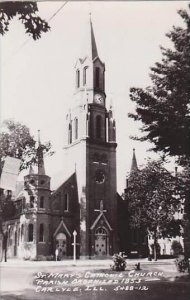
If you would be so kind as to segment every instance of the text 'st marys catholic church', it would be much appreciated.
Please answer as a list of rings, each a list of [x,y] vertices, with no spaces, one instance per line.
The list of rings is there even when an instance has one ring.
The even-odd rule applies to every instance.
[[[107,111],[106,106],[105,81],[105,65],[100,59],[98,53],[91,20],[88,25],[88,34],[84,54],[77,61],[75,66],[76,82],[73,104],[66,116],[66,127],[64,131],[67,136],[64,151],[65,170],[69,176],[67,180],[53,192],[50,191],[50,177],[45,174],[43,155],[43,150],[40,143],[38,149],[38,164],[37,173],[30,167],[29,174],[24,177],[24,188],[16,198],[17,214],[15,220],[7,220],[4,224],[8,231],[8,256],[32,258],[42,255],[46,256],[54,254],[57,248],[59,258],[72,257],[73,253],[73,232],[77,231],[77,257],[104,257],[112,255],[118,251],[117,199],[119,196],[116,191],[116,129],[111,107]]]

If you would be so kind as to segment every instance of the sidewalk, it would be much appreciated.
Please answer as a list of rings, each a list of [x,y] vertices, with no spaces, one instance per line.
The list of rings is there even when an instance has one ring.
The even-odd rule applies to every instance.
[[[15,266],[16,267],[20,266],[25,267],[46,266],[71,266],[90,267],[94,266],[99,267],[109,267],[113,262],[111,258],[109,259],[102,260],[88,259],[83,259],[77,260],[76,260],[75,264],[72,259],[68,260],[56,261],[32,261],[20,259],[8,259],[7,262],[1,262],[0,265],[2,267],[11,267]],[[140,259],[136,258],[137,259],[126,259],[127,265],[134,265],[139,262],[144,265],[173,265],[175,260],[176,259],[160,259],[156,261],[153,260],[149,262],[147,258]]]

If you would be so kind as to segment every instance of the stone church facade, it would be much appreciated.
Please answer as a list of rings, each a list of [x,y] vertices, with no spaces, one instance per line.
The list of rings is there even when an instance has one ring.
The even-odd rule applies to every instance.
[[[77,231],[77,257],[95,257],[102,258],[112,255],[118,251],[118,235],[117,202],[116,173],[116,134],[115,121],[113,117],[112,108],[106,109],[105,78],[105,65],[99,57],[91,21],[90,19],[88,31],[87,44],[83,56],[78,59],[75,66],[76,81],[75,92],[73,96],[73,103],[66,117],[66,140],[64,148],[65,162],[64,170],[68,173],[68,178],[56,191],[50,192],[50,177],[45,174],[42,146],[39,141],[38,152],[38,164],[36,172],[31,166],[29,174],[24,177],[24,187],[15,200],[16,214],[12,220],[5,221],[3,225],[7,235],[8,257],[21,257],[27,259],[34,259],[40,256],[50,256],[55,254],[55,250],[58,249],[58,258],[62,259],[73,256],[73,231]]]

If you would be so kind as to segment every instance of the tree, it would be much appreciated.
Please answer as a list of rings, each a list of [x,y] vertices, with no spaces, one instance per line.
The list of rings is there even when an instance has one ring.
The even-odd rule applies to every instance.
[[[9,156],[21,159],[20,171],[27,168],[33,164],[37,164],[37,157],[38,149],[36,146],[36,142],[30,132],[29,128],[21,123],[10,120],[5,120],[2,125],[0,136],[0,177],[1,175],[1,171],[4,160],[6,156]],[[4,232],[2,226],[2,216],[4,220],[13,217],[16,211],[15,205],[12,200],[12,196],[10,192],[11,191],[7,191],[7,196],[4,192],[0,187],[0,232],[3,236],[3,247],[5,255],[5,260],[6,262],[7,240],[7,232]],[[51,142],[47,142],[40,146],[44,153],[48,155],[52,155],[54,153],[51,149]]]
[[[149,235],[153,236],[154,244],[154,257],[156,260],[156,251],[157,241],[159,236],[166,237],[173,237],[181,234],[182,221],[175,219],[175,214],[181,204],[179,195],[183,193],[180,180],[176,177],[173,177],[163,166],[163,162],[159,161],[149,161],[147,165],[141,170],[134,171],[130,176],[129,186],[126,192],[126,199],[128,202],[130,226],[137,229],[144,229]]]
[[[28,127],[18,122],[14,122],[13,120],[5,120],[2,125],[0,136],[0,158],[2,163],[6,156],[16,157],[15,158],[21,159],[21,165],[20,170],[26,169],[33,164],[37,164],[37,155],[36,157],[37,151],[36,142],[33,137],[30,133],[30,131]],[[47,142],[42,145],[45,154],[51,155],[54,153],[51,149],[51,142]]]
[[[47,22],[46,21],[41,19],[37,14],[38,10],[37,3],[35,2],[31,2],[25,1],[27,2],[19,1],[14,2],[10,1],[5,1],[7,2],[1,2],[0,5],[0,34],[3,35],[9,30],[9,26],[10,22],[14,17],[18,16],[19,19],[23,24],[25,28],[27,34],[29,34],[35,40],[39,39],[41,36],[42,32],[47,32],[50,28]]]
[[[166,35],[174,45],[171,49],[161,47],[162,55],[163,57],[161,62],[156,62],[154,67],[152,67],[150,76],[152,83],[152,85],[144,89],[140,88],[130,88],[130,99],[136,103],[136,112],[128,115],[136,121],[141,121],[142,123],[141,131],[144,135],[132,138],[142,141],[148,141],[154,144],[152,150],[165,152],[164,154],[178,157],[178,162],[183,166],[188,159],[190,162],[190,75],[190,16],[186,10],[180,10],[179,13],[185,24],[184,28],[180,27],[175,27]]]

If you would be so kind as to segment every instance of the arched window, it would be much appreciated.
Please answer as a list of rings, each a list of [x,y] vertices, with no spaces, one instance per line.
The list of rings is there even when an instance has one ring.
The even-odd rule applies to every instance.
[[[97,116],[96,119],[96,138],[101,138],[101,132],[102,120],[101,116]]]
[[[99,88],[100,78],[100,71],[99,67],[96,67],[95,72],[95,85],[98,89]]]
[[[44,242],[44,225],[42,224],[40,224],[39,229],[39,242]]]
[[[20,227],[18,230],[18,241],[17,245],[19,246],[20,238]]]
[[[35,200],[34,196],[30,196],[30,208],[34,208],[34,198]]]
[[[69,211],[69,195],[67,192],[64,196],[64,211]]]
[[[107,232],[106,232],[105,228],[101,227],[98,227],[95,232],[96,235],[107,235]]]
[[[68,144],[70,144],[70,123],[68,126]]]
[[[77,68],[76,73],[76,87],[79,88],[80,86],[80,72]]]
[[[8,227],[8,245],[11,246],[12,244],[12,229],[10,225]]]
[[[69,128],[69,144],[73,143],[72,142],[72,121],[70,121]]]
[[[75,139],[78,139],[78,120],[79,119],[75,118]]]
[[[28,241],[31,242],[33,241],[33,224],[29,224],[28,229]]]
[[[86,67],[88,66],[84,67],[83,72],[83,85],[86,85],[87,81],[87,71],[88,67]]]
[[[72,142],[72,121],[70,121],[68,128],[68,144],[71,144]]]
[[[22,223],[21,228],[21,244],[23,242],[24,238],[24,225]]]
[[[40,206],[38,207],[43,208],[44,208],[44,196],[41,196],[40,199]]]

